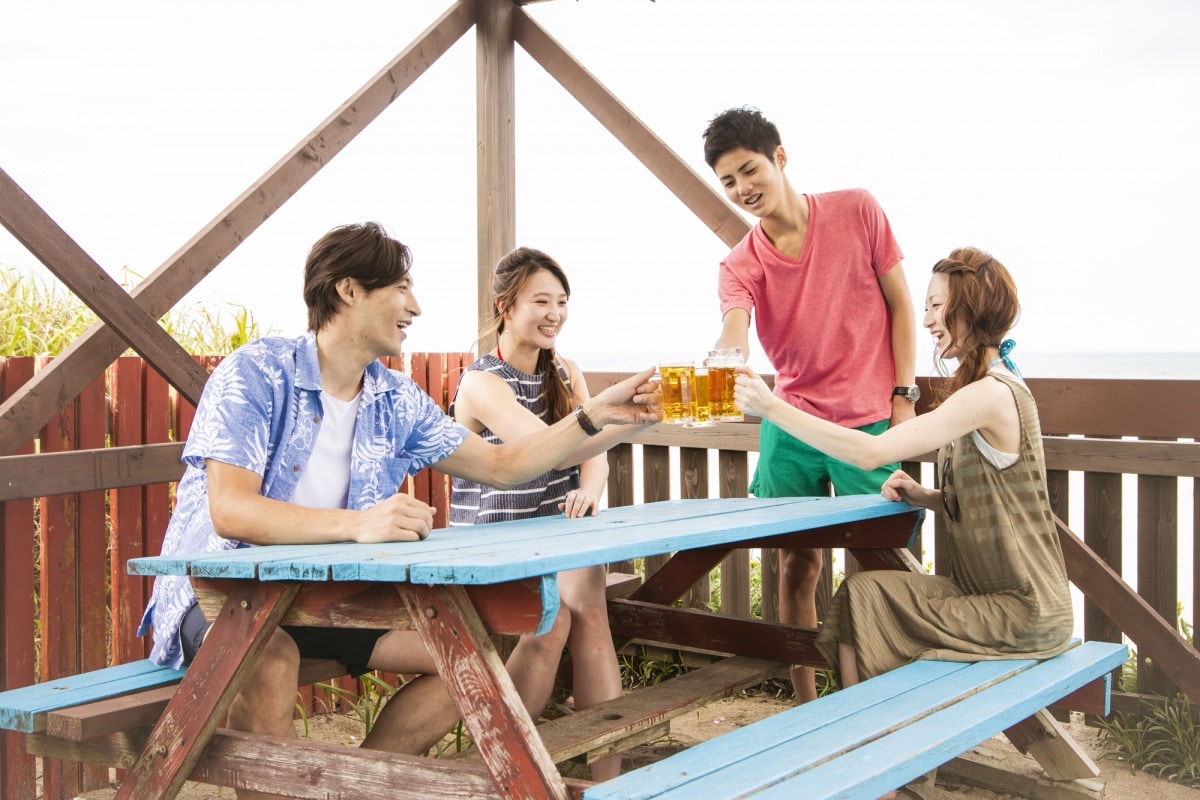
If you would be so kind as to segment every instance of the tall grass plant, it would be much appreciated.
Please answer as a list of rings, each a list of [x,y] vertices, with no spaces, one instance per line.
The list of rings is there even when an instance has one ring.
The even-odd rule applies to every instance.
[[[97,315],[61,283],[26,269],[0,265],[0,356],[19,357],[55,357],[97,321]],[[159,320],[160,324],[189,353],[200,355],[225,355],[249,341],[264,334],[249,308],[238,305],[225,307],[196,303],[174,309]],[[120,282],[129,289],[140,277],[126,270]]]

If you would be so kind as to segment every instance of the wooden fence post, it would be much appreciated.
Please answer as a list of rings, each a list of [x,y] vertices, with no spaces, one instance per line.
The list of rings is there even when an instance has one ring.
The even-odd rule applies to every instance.
[[[35,545],[34,500],[17,498],[0,504],[0,637],[0,691],[33,685],[35,677],[35,646],[36,636],[34,599],[35,593],[34,570],[29,568],[33,562]],[[25,735],[11,731],[0,731],[0,796],[8,800],[33,800],[36,792],[36,760],[25,752]],[[14,393],[34,375],[34,359],[0,357],[0,402]],[[35,452],[32,439],[11,455],[26,455]]]

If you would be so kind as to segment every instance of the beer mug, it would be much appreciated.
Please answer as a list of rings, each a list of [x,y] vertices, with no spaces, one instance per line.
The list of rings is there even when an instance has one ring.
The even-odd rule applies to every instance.
[[[745,363],[740,347],[712,349],[705,361],[708,373],[707,387],[709,403],[710,419],[714,421],[722,421],[739,422],[744,420],[744,416],[738,409],[734,401],[734,390],[737,367]]]
[[[696,367],[695,372],[696,413],[694,422],[685,423],[685,427],[707,427],[715,424],[710,418],[710,402],[708,390],[709,383],[707,367]]]
[[[678,424],[695,423],[697,410],[696,371],[693,362],[678,362],[659,365],[663,418],[663,422]]]

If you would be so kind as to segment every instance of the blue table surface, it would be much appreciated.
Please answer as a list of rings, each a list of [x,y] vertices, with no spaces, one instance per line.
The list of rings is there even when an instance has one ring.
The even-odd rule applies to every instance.
[[[130,575],[190,575],[200,577],[269,580],[410,582],[424,584],[488,584],[539,576],[582,567],[747,540],[862,520],[913,513],[914,509],[906,504],[885,501],[876,494],[830,498],[744,498],[677,500],[607,509],[594,518],[570,519],[558,516],[477,526],[434,530],[424,541],[375,544],[342,543],[248,547],[216,553],[197,553],[138,558],[127,562]]]

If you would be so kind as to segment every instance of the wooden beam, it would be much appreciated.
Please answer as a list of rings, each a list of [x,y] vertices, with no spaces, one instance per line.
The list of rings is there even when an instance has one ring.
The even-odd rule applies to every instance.
[[[116,800],[150,797],[175,797],[199,760],[220,721],[226,714],[299,587],[296,583],[277,583],[271,584],[244,582],[250,585],[237,588],[230,596],[228,606],[206,635],[205,644],[191,665],[118,790]]]
[[[529,54],[727,245],[732,247],[746,235],[750,227],[734,208],[623,104],[552,37],[522,10],[515,9],[513,26],[516,40]]]
[[[402,93],[475,23],[475,0],[459,0],[393,60],[165,262],[130,293],[149,316],[156,318],[165,313],[204,278],[243,240],[253,232]],[[0,455],[12,454],[124,350],[124,342],[107,326],[99,323],[77,338],[48,368],[38,373],[23,389],[0,406]]]
[[[0,484],[0,502],[24,498],[34,498],[99,490],[166,483],[178,480],[183,475],[184,465],[180,462],[184,443],[167,443],[9,456],[0,456],[0,473],[6,477]]]
[[[252,734],[219,728],[190,773],[190,780],[232,788],[285,793],[289,797],[323,800],[333,797],[386,797],[395,800],[481,800],[501,797],[482,765],[447,760],[389,753],[384,751]],[[37,755],[128,768],[144,743],[144,730],[133,730],[78,742],[41,735],[28,736],[30,751]],[[571,793],[577,797],[585,783],[570,778],[567,785],[580,789]],[[297,769],[297,758],[305,765]]]
[[[71,238],[54,221],[4,170],[0,169],[0,223],[76,295],[185,397],[194,404],[198,401],[208,375],[200,366],[150,315],[146,314],[120,285]]]
[[[1099,610],[1107,616],[1137,645],[1139,659],[1150,658],[1165,675],[1195,704],[1200,704],[1200,653],[1165,620],[1108,565],[1087,547],[1080,538],[1060,519],[1055,519],[1069,578]]]
[[[479,352],[486,352],[495,346],[495,338],[482,335],[484,326],[494,313],[491,297],[491,275],[498,260],[515,246],[515,205],[516,191],[515,168],[515,79],[513,29],[515,9],[512,0],[479,0],[476,29],[477,35],[476,97],[477,107],[477,315],[480,337]]]

